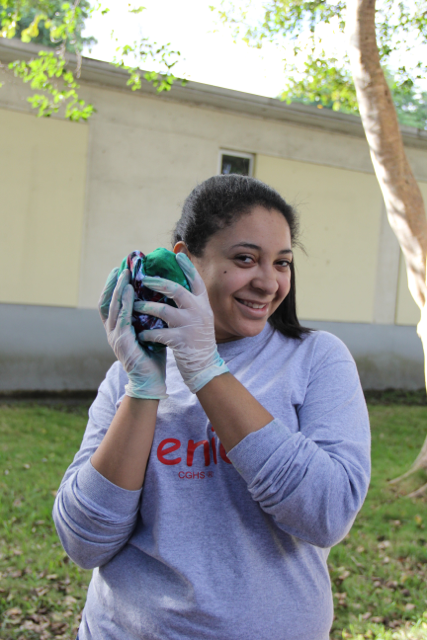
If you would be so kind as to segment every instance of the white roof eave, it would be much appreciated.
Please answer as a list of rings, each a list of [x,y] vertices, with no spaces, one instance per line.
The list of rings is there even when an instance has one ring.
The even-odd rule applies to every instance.
[[[287,104],[278,99],[264,97],[191,81],[184,86],[177,80],[169,91],[158,94],[151,84],[144,81],[140,90],[132,92],[126,84],[129,76],[126,71],[106,62],[83,57],[79,82],[113,88],[131,93],[135,96],[142,95],[149,95],[158,99],[182,102],[261,118],[284,121],[302,126],[311,127],[364,138],[364,131],[359,116],[341,113],[297,103]],[[33,44],[26,44],[16,39],[8,40],[0,38],[0,61],[5,64],[17,59],[29,60],[44,48]],[[427,148],[427,131],[401,125],[402,136],[407,146]],[[70,65],[76,65],[76,57],[67,53]]]

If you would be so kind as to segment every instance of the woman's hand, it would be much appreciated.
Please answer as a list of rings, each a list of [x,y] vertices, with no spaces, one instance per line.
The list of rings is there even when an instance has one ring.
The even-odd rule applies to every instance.
[[[132,314],[134,295],[133,287],[129,284],[130,278],[130,270],[125,270],[117,280],[118,269],[114,269],[110,274],[100,299],[98,307],[107,335],[108,341],[116,356],[123,366],[129,378],[129,382],[126,386],[126,395],[134,398],[147,399],[162,399],[167,398],[165,378],[166,373],[166,350],[156,353],[149,352],[138,343],[132,323]]]
[[[177,257],[178,264],[182,268],[191,286],[191,293],[181,286],[171,281],[160,278],[144,277],[144,285],[151,289],[162,293],[173,300],[177,304],[177,308],[164,304],[148,302],[136,303],[136,310],[161,318],[168,324],[168,329],[157,329],[142,331],[137,338],[142,341],[160,342],[167,345],[173,349],[177,364],[184,381],[193,393],[197,392],[215,377],[228,372],[228,368],[218,354],[215,338],[214,317],[203,280],[191,262],[185,254],[179,253]]]

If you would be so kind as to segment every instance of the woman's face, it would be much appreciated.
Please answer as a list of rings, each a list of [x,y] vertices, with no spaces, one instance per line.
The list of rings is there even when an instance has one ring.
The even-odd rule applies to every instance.
[[[289,293],[291,282],[290,264],[292,260],[291,237],[289,226],[283,215],[276,210],[268,210],[261,206],[255,206],[250,213],[241,215],[233,224],[215,233],[207,243],[203,256],[198,258],[190,254],[182,241],[174,247],[175,252],[185,251],[204,280],[215,319],[216,342],[220,343],[257,335],[262,331],[268,319]]]

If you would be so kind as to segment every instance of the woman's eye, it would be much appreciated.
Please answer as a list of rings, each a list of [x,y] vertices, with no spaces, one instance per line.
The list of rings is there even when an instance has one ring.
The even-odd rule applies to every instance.
[[[239,261],[244,263],[245,264],[251,264],[252,261],[253,263],[253,259],[251,256],[245,255],[240,255],[235,258]]]
[[[235,260],[246,265],[250,265],[255,263],[257,259],[252,256],[245,254],[241,254],[237,256],[236,255]],[[287,259],[282,259],[284,260],[280,260],[275,263],[279,268],[289,268],[291,263],[292,262]]]

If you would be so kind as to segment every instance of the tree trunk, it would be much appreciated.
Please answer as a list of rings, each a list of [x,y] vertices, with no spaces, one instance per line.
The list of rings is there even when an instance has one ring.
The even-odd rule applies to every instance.
[[[397,238],[405,258],[409,289],[422,314],[417,330],[424,348],[425,376],[427,386],[427,294],[426,271],[427,245],[427,219],[421,192],[413,174],[406,155],[394,105],[381,65],[376,39],[375,20],[375,0],[348,0],[347,9],[347,32],[351,67],[358,100],[359,109],[375,172],[383,195],[389,222]],[[427,437],[423,448],[407,475],[421,468],[427,469]],[[427,484],[423,489],[427,490]]]

